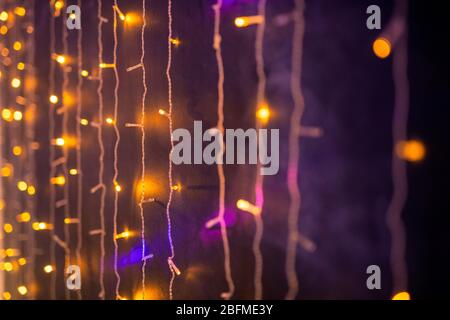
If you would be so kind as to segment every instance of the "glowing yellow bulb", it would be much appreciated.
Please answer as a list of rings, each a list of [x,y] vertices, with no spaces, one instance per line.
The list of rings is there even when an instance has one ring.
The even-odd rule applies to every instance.
[[[8,27],[6,26],[1,26],[0,29],[0,34],[2,35],[6,35],[8,32]]]
[[[66,60],[65,56],[61,55],[56,55],[55,59],[59,64],[63,64],[67,61]]]
[[[5,250],[6,256],[11,257],[13,257],[19,255],[19,251],[17,249],[9,248]]]
[[[70,169],[69,172],[70,175],[74,176],[78,174],[78,170],[74,168],[72,169]]]
[[[26,191],[28,187],[27,183],[24,181],[19,181],[17,184],[18,189],[23,192],[24,191]]]
[[[11,86],[14,88],[19,88],[21,85],[21,80],[17,78],[13,78],[11,81]]]
[[[64,2],[59,0],[57,0],[54,4],[55,9],[57,10],[61,10],[64,6]]]
[[[84,126],[87,126],[89,123],[90,122],[86,119],[80,119],[80,124]]]
[[[50,273],[54,271],[54,269],[52,265],[46,265],[45,267],[44,265],[44,269],[43,267],[45,273]]]
[[[170,41],[174,46],[178,47],[181,43],[181,41],[179,39],[175,38],[171,38]]]
[[[56,95],[52,95],[49,97],[49,101],[53,104],[54,104],[58,103],[59,99]]]
[[[372,46],[374,54],[378,57],[382,59],[386,58],[390,55],[391,51],[391,44],[389,40],[385,38],[379,37],[381,38],[377,38],[373,43],[373,46]]]
[[[16,7],[14,11],[15,14],[19,16],[25,16],[26,12],[26,9],[23,7]]]
[[[17,65],[17,69],[21,71],[25,69],[25,64],[23,62],[19,62]]]
[[[48,230],[52,229],[52,225],[48,224],[44,222],[34,222],[32,225],[33,230],[37,231],[42,230]]]
[[[122,191],[122,187],[120,185],[116,184],[115,187],[115,191],[117,192],[121,192]]]
[[[261,212],[261,208],[258,207],[245,200],[241,199],[237,201],[236,205],[238,209],[248,212],[254,215],[259,215]]]
[[[270,116],[270,112],[269,107],[265,104],[258,108],[258,109],[256,113],[256,117],[261,121],[263,122],[267,122],[268,121]]]
[[[113,124],[114,122],[114,120],[112,118],[108,117],[109,118],[105,118],[107,119],[105,120],[107,124]]]
[[[65,142],[64,138],[57,138],[56,140],[55,138],[54,144],[58,146],[64,146]]]
[[[12,271],[13,270],[13,266],[12,263],[8,262],[5,262],[3,265],[3,269],[8,272]]]
[[[18,121],[22,120],[23,116],[22,112],[18,111],[15,111],[13,115],[14,120]]]
[[[88,77],[89,76],[89,72],[86,70],[82,70],[81,72],[81,76],[86,77]]]
[[[59,176],[51,178],[51,184],[60,185],[60,186],[65,184],[66,181],[64,176]]]
[[[1,174],[3,177],[7,177],[11,176],[12,172],[12,166],[9,164],[5,164],[1,169]]]
[[[114,68],[115,66],[115,64],[105,63],[100,63],[99,66],[101,68]]]
[[[20,51],[22,48],[22,43],[18,41],[15,41],[13,45],[13,49],[16,51]]]
[[[8,20],[8,16],[9,16],[7,12],[6,11],[2,11],[0,14],[0,20],[5,22],[6,21]]]
[[[160,115],[167,116],[168,115],[166,111],[162,109],[159,109],[158,112]]]
[[[19,265],[23,266],[23,264],[24,266],[27,262],[26,258],[19,258],[18,261]]]
[[[8,224],[4,224],[3,228],[5,233],[9,233],[8,234],[13,232],[14,230],[13,226],[11,224],[7,223]]]
[[[20,156],[22,153],[22,148],[19,146],[14,146],[12,150],[12,151],[15,156]]]
[[[175,184],[177,185],[173,185],[172,188],[173,191],[181,191],[181,184]]]
[[[24,212],[16,216],[16,220],[19,222],[29,222],[31,220],[31,216],[29,212]]]
[[[35,195],[36,191],[35,187],[33,186],[29,186],[27,190],[28,194],[31,196]]]
[[[118,239],[127,239],[131,236],[131,232],[127,231],[124,231],[124,232],[117,234],[115,237],[116,241]]]
[[[12,121],[13,117],[13,113],[11,109],[8,109],[6,108],[2,110],[2,118],[6,121]]]
[[[3,292],[3,299],[6,300],[11,300],[11,296],[12,297],[10,292]]]
[[[236,27],[241,28],[249,26],[249,25],[258,24],[262,23],[264,20],[264,16],[260,15],[256,15],[258,16],[244,16],[235,18],[234,23]]]
[[[20,286],[17,289],[20,295],[26,295],[28,292],[28,288],[27,290],[26,286],[22,286],[24,285]]]
[[[424,159],[426,153],[426,149],[424,145],[421,141],[415,140],[411,140],[407,141],[403,141],[396,144],[395,150],[398,157],[407,161],[412,162],[418,162]]]

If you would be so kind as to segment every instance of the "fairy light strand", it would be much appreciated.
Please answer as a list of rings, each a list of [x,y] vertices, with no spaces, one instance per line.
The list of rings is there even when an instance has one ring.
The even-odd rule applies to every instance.
[[[98,161],[99,165],[98,184],[92,191],[94,192],[100,189],[100,206],[99,210],[100,224],[100,253],[99,280],[100,290],[99,295],[100,299],[105,299],[105,286],[104,282],[105,260],[106,251],[105,248],[105,213],[106,187],[104,183],[104,163],[105,149],[103,139],[103,121],[102,123],[104,106],[103,95],[103,86],[104,82],[103,77],[103,70],[99,67],[98,72],[99,80],[97,90],[98,104],[98,112],[99,124],[97,127],[97,138],[100,151]],[[98,21],[97,30],[98,60],[99,66],[103,63],[103,37],[102,26],[104,19],[102,16],[102,0],[97,0],[97,17]]]
[[[78,30],[77,39],[77,72],[78,76],[77,81],[77,99],[76,122],[76,138],[77,142],[76,147],[77,189],[77,217],[78,221],[77,228],[77,236],[76,257],[78,266],[81,266],[81,252],[83,243],[82,242],[82,217],[83,195],[83,179],[82,162],[81,145],[82,141],[81,122],[81,116],[83,99],[82,95],[83,81],[82,71],[83,63],[82,40],[83,38],[82,28]],[[82,299],[82,291],[78,289],[77,293],[80,300]],[[81,9],[81,0],[77,0],[77,4]]]
[[[257,95],[257,108],[264,103],[265,99],[266,77],[264,69],[264,61],[263,50],[265,26],[265,12],[266,0],[259,0],[258,5],[258,16],[263,17],[262,21],[257,26],[255,44],[255,53],[256,69],[258,78]],[[255,223],[255,233],[252,246],[255,262],[254,282],[255,296],[254,295],[255,300],[261,300],[263,291],[262,279],[263,265],[263,259],[261,249],[261,242],[263,235],[264,227],[261,213],[257,215],[254,215]],[[256,171],[255,188],[254,187],[255,194],[256,206],[262,211],[264,200],[264,193],[263,188],[264,180],[264,176],[260,174],[261,164],[258,160]],[[257,118],[256,129],[258,130],[261,128],[262,124]]]
[[[219,159],[223,157],[224,149],[223,137],[224,129],[224,72],[223,59],[221,49],[221,39],[220,28],[221,16],[222,0],[218,0],[216,4],[213,6],[214,14],[214,30],[213,47],[215,51],[217,64],[218,74],[219,74],[217,86],[218,94],[217,109],[218,117],[217,128],[222,135],[221,140],[221,149],[219,155],[218,154]],[[225,276],[228,286],[228,291],[221,294],[222,297],[228,300],[234,295],[234,284],[232,276],[230,261],[230,250],[224,216],[225,212],[225,184],[226,182],[222,163],[220,160],[217,165],[217,169],[219,180],[219,212],[217,218],[220,228],[224,253],[224,264]]]
[[[117,181],[119,173],[118,164],[118,149],[120,142],[120,133],[117,124],[118,116],[120,79],[117,64],[118,37],[117,30],[117,10],[113,10],[113,34],[114,40],[113,59],[115,83],[114,92],[114,105],[113,126],[116,138],[114,146],[114,161],[113,159],[114,172],[113,181],[115,186],[117,186]],[[115,188],[114,197],[113,235],[114,249],[114,271],[116,278],[116,283],[115,290],[116,298],[120,297],[119,291],[121,278],[118,269],[118,243],[116,238],[117,234],[118,203],[119,192]],[[114,6],[118,8],[117,0],[114,0]]]
[[[294,103],[294,108],[292,112],[291,117],[289,140],[289,154],[287,176],[287,185],[290,196],[290,203],[288,217],[288,235],[285,270],[288,283],[288,291],[286,295],[287,300],[295,299],[298,292],[299,285],[296,270],[296,256],[299,237],[298,223],[301,206],[301,195],[298,183],[299,167],[299,158],[300,152],[299,139],[301,123],[305,108],[304,99],[301,89],[301,78],[303,49],[304,25],[304,0],[296,0],[293,14],[294,30],[292,38],[291,77],[291,93]]]
[[[141,136],[141,183],[141,192],[139,206],[140,210],[141,224],[141,236],[142,256],[141,254],[142,264],[141,268],[142,276],[142,299],[145,300],[145,293],[146,289],[145,282],[145,276],[146,260],[147,262],[145,251],[145,223],[144,212],[145,190],[146,186],[145,181],[145,173],[146,169],[145,164],[146,157],[145,148],[145,116],[146,114],[145,109],[145,105],[146,97],[148,90],[146,80],[145,53],[145,29],[147,25],[146,22],[146,0],[142,0],[142,15],[143,23],[141,29],[141,54],[140,63],[142,70],[142,83],[144,88],[141,101],[141,120],[140,124]]]
[[[405,228],[402,218],[402,213],[407,199],[408,179],[407,181],[406,163],[396,155],[395,146],[402,141],[407,140],[407,125],[409,109],[409,91],[407,71],[408,60],[407,49],[408,34],[406,29],[407,1],[399,0],[396,3],[396,11],[393,18],[401,31],[393,55],[393,75],[395,91],[395,102],[392,126],[393,140],[392,163],[392,169],[393,195],[387,211],[387,223],[391,238],[391,246],[390,259],[393,282],[393,294],[406,291],[408,286],[407,267],[405,258],[406,242]]]
[[[53,162],[55,157],[55,150],[52,142],[54,138],[55,130],[55,121],[54,117],[55,105],[50,101],[49,108],[49,163],[50,167],[49,178],[49,182],[55,177],[56,167]],[[50,55],[55,52],[56,45],[55,42],[55,29],[56,20],[54,14],[54,9],[52,5],[52,0],[49,1],[50,7]],[[50,224],[55,225],[55,202],[56,198],[55,189],[55,185],[49,183],[49,208]],[[49,85],[49,96],[55,94],[55,60],[50,56]],[[50,230],[50,265],[56,266],[56,249],[54,240],[55,233],[54,229]],[[50,276],[50,295],[52,300],[56,299],[56,272],[52,272]]]
[[[170,251],[170,255],[168,258],[168,265],[171,272],[171,278],[169,284],[169,299],[173,300],[173,284],[177,273],[173,261],[175,254],[172,236],[172,228],[170,210],[173,195],[173,191],[172,187],[173,183],[172,172],[172,165],[171,156],[173,151],[174,145],[172,138],[173,126],[172,114],[173,110],[172,91],[171,66],[172,64],[172,23],[173,19],[172,14],[172,1],[168,0],[168,6],[167,10],[168,16],[168,37],[167,39],[168,55],[166,71],[166,75],[168,88],[168,99],[169,111],[167,115],[169,126],[170,148],[168,165],[169,165],[168,173],[169,191],[168,201],[166,206],[167,230]]]

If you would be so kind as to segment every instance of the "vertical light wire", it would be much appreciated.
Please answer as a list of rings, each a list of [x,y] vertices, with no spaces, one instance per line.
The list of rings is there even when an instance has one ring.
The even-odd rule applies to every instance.
[[[67,103],[65,98],[67,94],[70,80],[69,79],[69,74],[64,65],[62,65],[63,78],[62,89],[62,106],[63,110],[62,131],[63,137],[66,137],[68,133],[68,125],[69,115]],[[70,210],[68,174],[68,168],[67,164],[69,155],[67,144],[64,144],[63,149],[63,153],[64,161],[62,165],[63,172],[66,182],[63,188],[64,213],[65,219],[70,219]],[[65,264],[64,271],[71,263],[70,240],[70,233],[69,224],[64,223],[64,227],[65,257]],[[62,15],[62,23],[61,21],[62,31],[63,53],[67,57],[69,48],[68,47],[68,31],[64,19],[64,15]],[[70,298],[69,290],[65,289],[66,299]]]
[[[170,255],[168,258],[168,265],[171,272],[171,278],[169,284],[169,299],[173,300],[173,285],[176,275],[173,265],[173,261],[175,254],[172,236],[172,228],[170,210],[173,194],[172,162],[171,157],[173,151],[174,145],[172,138],[173,126],[172,114],[173,110],[172,91],[171,66],[172,64],[172,23],[173,19],[172,14],[172,1],[168,0],[168,36],[167,41],[168,51],[168,55],[166,71],[166,75],[168,87],[168,99],[169,111],[167,116],[169,123],[170,145],[169,159],[168,163],[169,167],[168,171],[169,191],[169,195],[166,210],[166,215],[168,227],[168,238],[170,250]]]
[[[399,143],[407,139],[407,127],[409,108],[409,89],[407,72],[408,58],[407,44],[408,38],[406,21],[408,4],[406,0],[398,0],[396,4],[396,12],[394,19],[398,20],[398,27],[402,32],[399,36],[398,42],[394,50],[393,57],[393,75],[395,90],[395,102],[392,126],[393,140],[392,163],[392,173],[393,193],[392,198],[387,211],[387,223],[391,236],[391,252],[390,256],[393,281],[393,294],[407,290],[408,284],[407,266],[405,258],[406,242],[405,228],[402,218],[402,212],[406,202],[408,189],[407,170],[405,161],[397,156],[395,150],[395,146]]]
[[[297,295],[299,288],[298,279],[296,271],[296,257],[299,234],[298,225],[301,206],[301,195],[298,182],[299,174],[299,161],[300,151],[299,140],[301,123],[305,107],[304,98],[301,89],[301,79],[303,48],[304,28],[305,28],[304,17],[304,0],[296,0],[293,14],[294,24],[294,31],[292,37],[291,76],[290,85],[294,106],[291,117],[289,140],[289,153],[287,175],[287,185],[290,197],[290,203],[288,217],[288,236],[285,268],[288,284],[288,291],[286,295],[286,300],[293,300]]]
[[[100,190],[100,206],[99,211],[101,231],[100,238],[100,255],[99,278],[100,289],[99,296],[101,299],[105,299],[104,271],[105,253],[105,217],[104,213],[105,209],[106,188],[104,182],[104,161],[105,149],[103,139],[103,111],[104,107],[103,92],[103,73],[102,68],[99,67],[98,72],[99,81],[97,89],[98,103],[99,103],[98,110],[98,117],[97,138],[100,151],[98,160],[99,164],[98,183]],[[103,22],[102,11],[102,0],[97,0],[97,17],[98,21],[97,32],[98,58],[98,66],[103,62],[103,35],[102,26]]]
[[[56,271],[57,273],[56,262],[55,243],[54,239],[55,233],[54,229],[55,223],[55,186],[50,182],[54,176],[56,171],[56,167],[54,163],[55,152],[53,143],[55,128],[55,118],[54,120],[55,105],[50,102],[49,107],[49,164],[50,168],[49,177],[49,209],[50,223],[53,227],[50,231],[51,238],[50,241],[50,264],[55,270],[50,275],[51,282],[50,287],[50,296],[52,300],[56,299]],[[55,94],[55,62],[51,55],[55,52],[55,18],[51,0],[50,1],[50,59],[49,82],[49,96]]]
[[[144,209],[143,207],[145,199],[145,173],[146,169],[145,164],[146,159],[145,146],[145,105],[146,97],[148,90],[146,79],[145,54],[145,29],[147,25],[146,22],[146,0],[142,0],[142,15],[143,23],[141,29],[141,55],[140,62],[142,70],[142,84],[144,88],[141,101],[141,120],[140,124],[141,134],[141,190],[140,200],[139,204],[141,221],[141,239],[142,253],[141,257],[142,263],[141,269],[142,275],[142,299],[145,300],[145,270],[146,266],[145,251],[145,226]]]
[[[252,248],[255,261],[254,283],[255,293],[254,300],[261,300],[263,292],[262,278],[263,268],[263,259],[261,249],[261,239],[262,241],[264,227],[262,217],[262,210],[264,203],[264,193],[263,189],[264,181],[264,176],[260,173],[261,165],[259,160],[256,168],[255,189],[256,206],[260,209],[260,214],[254,215],[255,223],[255,233]],[[266,0],[259,0],[258,5],[258,15],[263,17],[263,21],[257,25],[255,44],[255,53],[256,69],[258,78],[257,95],[257,108],[265,102],[266,76],[264,68],[264,53],[263,49],[264,43],[265,21],[265,14]],[[258,119],[256,122],[256,128],[258,132],[262,125],[262,124]],[[261,148],[261,144],[259,144],[259,148]]]
[[[82,94],[83,82],[82,71],[83,63],[82,40],[82,28],[79,28],[77,36],[77,69],[78,73],[77,84],[77,102],[76,125],[76,157],[77,179],[77,217],[78,221],[77,228],[77,236],[76,257],[78,266],[81,266],[82,258],[81,260],[82,238],[82,216],[83,194],[83,182],[82,161],[81,146],[82,142],[81,121],[81,116],[83,99]],[[82,295],[81,290],[78,290],[78,298],[82,300]],[[77,0],[77,4],[81,9],[81,0]]]
[[[217,109],[218,117],[217,128],[221,134],[221,149],[218,158],[223,159],[224,147],[223,137],[224,133],[224,68],[221,47],[221,35],[220,30],[221,16],[222,0],[218,0],[216,4],[213,6],[214,14],[214,30],[213,47],[215,51],[218,73],[218,81],[217,86],[218,94]],[[228,284],[228,292],[223,292],[221,296],[226,299],[229,299],[233,296],[235,288],[232,276],[230,259],[230,250],[225,220],[224,218],[225,210],[225,186],[226,182],[223,167],[223,163],[219,160],[217,164],[217,169],[219,180],[219,207],[218,220],[220,227],[224,253],[224,263],[225,277]]]
[[[116,185],[119,173],[118,164],[118,149],[120,141],[120,133],[117,124],[118,117],[119,97],[119,92],[120,80],[117,65],[118,36],[117,31],[117,14],[116,10],[113,10],[114,16],[114,20],[113,31],[114,41],[113,60],[115,81],[114,94],[114,112],[113,119],[114,117],[113,125],[116,138],[114,146],[114,158],[113,162],[114,170],[114,174],[113,179],[114,185]],[[114,194],[114,211],[113,224],[114,232],[113,230],[114,252],[114,272],[117,280],[115,290],[116,298],[120,297],[119,291],[121,278],[118,269],[118,243],[116,238],[117,234],[118,203],[119,192],[116,191]],[[117,8],[118,6],[117,0],[114,0],[114,4]]]

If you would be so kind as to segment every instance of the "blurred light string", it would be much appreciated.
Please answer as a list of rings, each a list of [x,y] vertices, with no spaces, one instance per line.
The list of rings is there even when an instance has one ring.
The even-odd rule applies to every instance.
[[[169,299],[173,300],[173,285],[176,275],[179,271],[173,261],[175,256],[175,254],[172,236],[172,228],[170,210],[173,194],[172,162],[171,158],[174,146],[172,138],[173,129],[172,110],[173,112],[172,89],[171,69],[172,61],[172,1],[168,0],[168,36],[167,40],[168,52],[168,57],[166,71],[166,75],[168,87],[168,99],[169,111],[167,115],[169,126],[170,148],[168,165],[169,165],[168,173],[169,187],[169,194],[166,209],[166,215],[168,227],[168,238],[170,250],[170,255],[168,258],[168,265],[171,272],[171,278],[169,284]]]
[[[305,107],[304,102],[304,98],[301,89],[301,77],[303,49],[304,25],[304,0],[296,0],[293,14],[294,24],[294,30],[292,38],[291,77],[291,93],[294,103],[294,108],[291,115],[291,119],[289,141],[289,153],[287,177],[287,185],[291,199],[289,208],[288,221],[288,237],[285,269],[289,288],[286,297],[289,300],[295,299],[298,292],[298,280],[296,270],[296,257],[299,235],[298,224],[301,205],[301,195],[298,183],[299,159],[300,152],[299,141],[301,123]]]
[[[218,80],[217,87],[218,93],[217,110],[218,116],[217,129],[219,130],[221,139],[220,143],[221,149],[218,155],[217,169],[219,180],[219,212],[216,218],[220,226],[221,235],[223,244],[224,256],[224,263],[225,277],[228,284],[228,291],[221,294],[221,297],[228,300],[233,296],[235,288],[232,276],[230,261],[230,250],[225,220],[224,218],[225,210],[225,184],[226,182],[223,167],[223,162],[224,144],[223,140],[224,128],[224,72],[223,59],[221,49],[221,37],[220,30],[221,16],[222,0],[218,0],[214,6],[213,4],[214,16],[214,30],[213,47],[215,50],[218,73]]]
[[[98,180],[98,185],[91,189],[91,193],[93,193],[100,189],[100,205],[99,209],[100,225],[100,255],[99,278],[100,291],[98,296],[102,299],[105,299],[104,271],[105,257],[106,252],[105,251],[105,213],[106,187],[104,183],[104,160],[105,150],[103,138],[103,111],[104,107],[103,94],[103,86],[104,82],[103,77],[103,70],[100,66],[103,62],[103,36],[102,25],[106,20],[102,15],[102,0],[97,0],[97,20],[98,18],[97,33],[98,59],[98,85],[97,89],[98,105],[98,124],[96,125],[97,131],[97,139],[99,147],[99,156],[98,161],[99,165]],[[95,229],[95,234],[98,234]]]
[[[113,17],[114,21],[113,26],[114,46],[113,53],[113,66],[115,79],[114,96],[114,102],[113,125],[116,137],[114,148],[114,158],[113,162],[114,170],[113,182],[115,187],[119,185],[117,181],[119,176],[118,161],[118,149],[120,141],[120,133],[117,124],[118,116],[120,79],[117,64],[118,37],[117,30],[117,10],[113,10]],[[118,269],[118,243],[116,238],[117,234],[118,201],[119,191],[116,187],[114,194],[114,214],[113,221],[114,261],[114,272],[117,280],[115,288],[116,298],[120,297],[119,291],[121,278]],[[114,0],[114,6],[118,8],[117,0]]]
[[[79,28],[77,36],[77,76],[78,74],[77,83],[77,102],[76,125],[76,157],[77,179],[77,216],[78,220],[77,229],[77,242],[76,253],[77,263],[81,268],[82,257],[81,259],[82,239],[82,216],[83,194],[83,179],[82,162],[81,145],[82,141],[81,122],[81,118],[83,99],[82,95],[83,81],[82,71],[83,63],[82,41],[83,37],[82,32],[82,28]],[[77,290],[79,299],[82,298],[81,290]],[[77,0],[77,4],[81,9],[81,0]]]
[[[61,98],[62,104],[61,108],[63,113],[62,126],[62,135],[63,139],[68,136],[68,122],[69,118],[68,107],[68,102],[66,98],[69,95],[68,90],[70,82],[69,77],[68,69],[65,64],[61,64],[63,74],[63,78]],[[62,147],[64,160],[62,166],[63,174],[66,182],[63,187],[63,199],[58,201],[59,203],[64,204],[64,215],[65,219],[70,219],[69,207],[70,209],[69,197],[68,168],[67,164],[69,156],[67,142]],[[64,271],[71,263],[70,240],[70,235],[69,224],[64,223],[64,238],[65,246],[63,246],[65,254],[65,258]],[[63,54],[67,61],[68,53],[68,32],[63,14],[61,20],[62,34]],[[70,294],[65,285],[66,299],[70,298]],[[59,110],[57,110],[57,114],[59,114]]]
[[[146,260],[147,262],[145,251],[145,222],[144,213],[145,191],[146,187],[145,180],[145,173],[146,169],[145,164],[146,157],[145,150],[145,105],[146,97],[148,89],[146,81],[145,54],[145,29],[147,25],[146,22],[146,0],[142,0],[142,15],[143,23],[141,29],[141,55],[140,62],[142,70],[142,83],[144,88],[141,101],[141,120],[140,124],[141,136],[141,171],[141,192],[139,206],[140,210],[141,224],[141,238],[142,252],[141,256],[142,264],[141,268],[142,276],[142,299],[145,300],[145,276]]]
[[[263,235],[264,227],[262,217],[262,210],[264,203],[264,192],[263,188],[264,184],[264,177],[261,173],[261,164],[259,160],[256,168],[255,189],[254,187],[256,205],[260,210],[261,214],[254,215],[255,223],[255,233],[252,248],[255,261],[254,281],[255,297],[254,295],[255,300],[261,300],[263,292],[262,278],[263,268],[263,259],[261,251],[261,242]],[[255,43],[255,53],[256,69],[258,78],[257,95],[257,100],[256,109],[265,103],[266,96],[266,75],[264,69],[264,52],[263,48],[264,44],[265,20],[265,12],[266,0],[259,0],[257,8],[259,16],[263,17],[262,21],[257,24]],[[262,122],[256,117],[256,130],[258,131],[262,126]],[[259,143],[260,153],[263,146],[263,144]]]
[[[402,219],[402,214],[407,198],[408,183],[407,179],[406,164],[404,160],[397,157],[395,150],[396,145],[407,139],[407,125],[409,109],[409,91],[407,71],[408,60],[407,49],[407,43],[408,39],[406,19],[408,6],[406,0],[397,0],[394,14],[387,31],[388,35],[387,37],[395,46],[393,57],[393,76],[395,91],[395,102],[392,126],[393,137],[392,166],[393,195],[387,211],[387,223],[391,238],[391,252],[390,256],[393,281],[393,294],[408,290],[408,282],[407,267],[405,257],[406,240],[405,229]]]
[[[56,173],[55,152],[53,141],[55,133],[55,121],[54,116],[56,105],[51,102],[49,104],[49,163],[50,167],[49,178],[49,208],[50,224],[54,226],[55,224],[55,201],[56,197],[55,190],[55,185],[51,183],[52,180]],[[56,25],[55,11],[53,5],[53,0],[49,0],[50,8],[50,59],[49,82],[49,97],[55,94],[55,62],[52,56],[56,49],[55,38],[55,23]],[[54,240],[55,232],[54,228],[51,228],[50,233],[51,237],[50,242],[50,265],[56,270],[50,274],[51,283],[50,286],[50,295],[52,300],[56,300],[56,275],[57,271],[56,264],[56,250],[55,246],[56,244]]]

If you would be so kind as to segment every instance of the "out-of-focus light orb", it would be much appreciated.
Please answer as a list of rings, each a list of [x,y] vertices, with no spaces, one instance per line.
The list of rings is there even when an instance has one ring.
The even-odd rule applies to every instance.
[[[66,180],[64,176],[59,176],[51,178],[51,184],[60,185],[60,186],[65,184],[66,182]]]
[[[410,295],[408,292],[404,291],[405,292],[400,292],[395,294],[392,298],[392,300],[411,300]]]
[[[2,110],[2,118],[6,121],[12,121],[13,119],[13,113],[11,109],[6,108]]]
[[[19,258],[18,261],[19,265],[23,266],[23,264],[24,266],[27,262],[26,258]]]
[[[64,138],[58,138],[55,140],[55,144],[58,146],[64,146],[65,142]]]
[[[45,265],[43,269],[44,271],[44,272],[48,274],[54,271],[54,269],[52,265],[46,265],[46,267]]]
[[[112,125],[110,124],[114,124],[114,120],[110,117],[106,118],[105,121],[106,123]]]
[[[22,112],[20,111],[15,111],[13,115],[14,120],[18,121],[22,120],[23,116]]]
[[[81,72],[81,76],[86,77],[88,77],[89,76],[89,72],[86,70],[82,70]]]
[[[235,25],[235,26],[240,27],[244,27],[246,24],[245,18],[241,17],[237,17],[237,19],[236,17],[234,21]]]
[[[243,210],[248,210],[250,207],[250,203],[248,201],[241,199],[237,201],[236,205],[238,209]]]
[[[80,124],[84,126],[87,126],[89,123],[90,122],[86,119],[80,119]]]
[[[2,35],[6,35],[8,32],[8,27],[6,26],[1,26],[0,29],[0,34]]]
[[[13,155],[18,156],[20,156],[22,153],[22,148],[19,146],[14,146],[12,150],[13,154]]]
[[[424,145],[421,141],[417,140],[410,140],[406,141],[402,141],[398,143],[395,148],[397,156],[400,158],[410,162],[418,162],[424,159],[426,153],[426,149]]]
[[[16,51],[20,51],[22,48],[22,43],[19,41],[15,41],[13,45],[13,49]]]
[[[27,193],[31,196],[35,195],[36,194],[36,190],[34,186],[29,186],[27,190]]]
[[[263,104],[257,109],[256,116],[261,122],[266,122],[269,120],[270,116],[270,110],[267,104]]]
[[[121,192],[122,191],[122,187],[118,184],[116,183],[114,188],[116,192]]]
[[[390,55],[391,51],[391,44],[389,40],[385,38],[381,37],[379,37],[373,42],[373,46],[372,46],[374,54],[378,57],[382,59],[386,58]]]
[[[56,10],[61,10],[64,6],[64,1],[58,0],[54,3],[54,6]]]
[[[3,299],[6,300],[11,300],[12,297],[10,292],[3,292]]]
[[[20,286],[17,289],[20,295],[26,295],[28,292],[28,288],[27,290],[26,286],[22,286],[24,285]]]
[[[17,188],[21,191],[26,191],[28,187],[27,183],[24,181],[19,181],[17,184]]]
[[[67,61],[66,60],[65,56],[61,55],[57,55],[56,57],[56,61],[60,64],[63,64]]]
[[[9,16],[7,12],[6,11],[2,11],[0,14],[0,21],[4,21],[4,22],[8,20],[8,16]]]
[[[74,168],[72,169],[70,169],[69,172],[70,175],[74,176],[78,174],[78,170]]]
[[[49,97],[49,101],[53,104],[54,104],[58,103],[59,99],[56,95],[52,95]]]
[[[13,226],[11,224],[7,223],[5,223],[3,228],[5,233],[7,233],[8,234],[13,232],[14,230]]]
[[[13,78],[11,81],[11,86],[14,88],[19,88],[21,85],[21,80],[17,78]]]
[[[29,212],[24,212],[22,213],[18,215],[17,214],[16,220],[19,222],[29,222],[31,220],[31,216]]]
[[[11,272],[13,270],[13,266],[12,263],[9,262],[5,262],[3,265],[3,269],[7,272]]]
[[[21,71],[25,69],[25,64],[23,62],[19,62],[17,65],[17,69]]]
[[[8,177],[12,175],[12,170],[13,172],[12,165],[10,164],[5,164],[1,169],[1,173],[2,177]]]
[[[26,9],[23,7],[16,7],[14,11],[15,14],[19,16],[25,16],[26,12]]]

